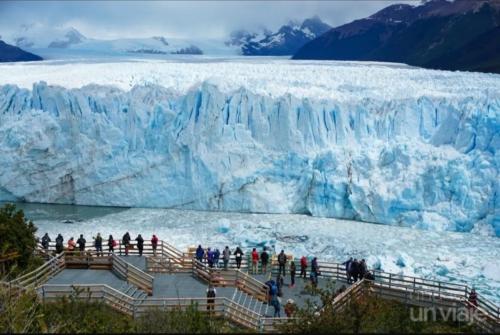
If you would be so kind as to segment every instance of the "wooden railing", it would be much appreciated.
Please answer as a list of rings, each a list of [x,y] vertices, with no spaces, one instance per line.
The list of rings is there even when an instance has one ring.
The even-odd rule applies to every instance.
[[[46,285],[41,286],[41,293],[42,299],[46,302],[53,302],[62,297],[71,295],[76,298],[91,301],[102,301],[117,310],[134,317],[138,317],[155,309],[170,311],[176,309],[184,309],[190,306],[195,306],[201,312],[211,313],[215,316],[223,316],[236,323],[248,328],[258,330],[260,323],[260,316],[255,312],[224,297],[219,297],[213,298],[213,303],[207,301],[207,298],[149,298],[145,300],[141,300],[133,298],[117,290],[106,285],[97,284],[81,285]]]
[[[112,263],[112,256],[107,256],[109,255],[102,256],[94,251],[87,250],[82,252],[76,251],[65,251],[64,254],[65,263],[67,268],[73,268],[96,269],[111,269]]]
[[[455,299],[463,301],[468,299],[471,289],[466,285],[439,281],[385,272],[378,270],[371,270],[374,274],[376,283],[392,288],[398,288],[413,292],[413,294],[424,294],[432,296],[434,299],[441,298]],[[336,280],[347,281],[345,266],[339,263],[327,262],[319,261],[318,264],[320,268],[321,277],[328,278],[335,278]],[[500,319],[500,307],[478,294],[478,305],[484,313],[496,319]],[[277,261],[273,261],[272,268],[272,274],[278,274],[278,266]],[[294,259],[297,269],[298,274],[300,271],[300,260]],[[308,263],[307,275],[310,273],[310,260]],[[287,264],[289,267],[290,261]]]
[[[194,248],[185,254],[164,241],[159,241],[156,256],[149,241],[145,241],[143,254],[147,256],[146,263],[148,268],[154,268],[160,272],[180,272],[193,271],[194,275],[216,286],[235,286],[260,300],[266,300],[267,294],[267,287],[255,278],[235,269],[234,255],[231,259],[229,271],[221,271],[217,269],[209,269],[205,263],[201,263],[193,259],[194,255]],[[470,288],[464,285],[425,279],[374,270],[375,280],[371,286],[373,292],[377,292],[387,298],[399,298],[404,297],[408,303],[434,303],[438,302],[444,306],[459,306],[468,305],[467,301],[470,294]],[[322,277],[331,278],[342,281],[347,281],[344,265],[338,263],[318,261]],[[492,323],[498,322],[500,315],[500,307],[478,294],[478,310],[484,318]],[[277,266],[276,257],[272,257],[271,273],[277,273]],[[115,253],[124,254],[124,247],[120,245],[115,248]],[[129,254],[138,254],[138,248],[129,249]],[[300,267],[300,260],[295,260],[298,274]],[[243,268],[247,268],[246,257],[243,257]],[[136,274],[131,277],[142,277]],[[149,293],[153,290],[144,289]],[[94,249],[88,246],[87,250]],[[143,280],[141,285],[145,286]],[[53,243],[50,248],[53,249]],[[222,267],[222,258],[220,263]]]
[[[153,293],[153,287],[154,277],[148,274],[122,259],[114,254],[112,256],[112,269],[118,276],[127,281],[127,282],[136,286],[151,296]]]
[[[39,267],[32,271],[15,279],[10,282],[11,284],[27,288],[35,288],[44,283],[51,278],[64,269],[65,266],[64,253],[63,253],[55,257],[52,257],[46,262]]]
[[[193,259],[193,275],[205,281],[214,286],[218,286],[227,287],[225,286],[235,287],[261,301],[268,301],[268,286],[246,273],[236,269],[230,269],[226,270],[210,268],[205,264]]]

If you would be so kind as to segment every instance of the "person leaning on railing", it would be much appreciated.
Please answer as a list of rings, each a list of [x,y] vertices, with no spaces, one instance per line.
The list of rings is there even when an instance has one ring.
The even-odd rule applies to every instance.
[[[144,240],[141,235],[142,234],[138,234],[137,238],[135,240],[137,241],[137,245],[139,252],[139,256],[142,256],[143,252],[144,244]]]
[[[64,250],[64,240],[62,235],[60,234],[58,234],[55,241],[56,241],[56,245],[55,246],[57,255],[63,252]]]
[[[74,252],[76,247],[76,242],[75,242],[73,237],[71,237],[68,241],[67,248],[69,252]]]
[[[102,243],[103,240],[100,234],[101,233],[98,233],[94,240],[94,243],[97,255],[99,258],[99,256],[103,256]]]
[[[108,256],[112,254],[110,253],[114,253],[114,248],[117,244],[117,243],[114,239],[112,235],[109,235],[108,242]]]
[[[128,256],[128,252],[131,239],[129,232],[126,232],[122,238],[122,244],[124,245],[125,251],[125,256]]]
[[[153,255],[156,256],[156,252],[158,243],[158,238],[157,236],[153,234],[151,241],[151,243],[153,251]]]
[[[262,271],[264,274],[267,273],[267,267],[269,260],[269,255],[266,250],[266,247],[264,247],[262,252],[260,256],[261,262]]]
[[[230,260],[231,252],[228,246],[227,245],[223,251],[223,256],[224,270],[228,270],[228,265]]]

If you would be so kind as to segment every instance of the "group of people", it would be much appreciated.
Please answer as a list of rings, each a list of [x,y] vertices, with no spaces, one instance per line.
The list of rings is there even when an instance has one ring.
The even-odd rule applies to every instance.
[[[238,245],[234,251],[230,250],[229,246],[225,246],[221,253],[218,248],[210,248],[204,249],[200,244],[195,251],[195,257],[198,262],[207,264],[211,268],[222,268],[226,270],[228,269],[232,254],[234,256],[237,269],[240,269],[242,264],[243,258],[245,254]],[[260,255],[254,247],[251,254],[252,262],[252,273],[257,275],[259,267],[259,261],[260,259],[262,273],[267,273],[267,271],[270,255],[265,246]],[[222,259],[222,265],[220,264]]]
[[[87,242],[82,233],[76,241],[72,236],[67,242],[66,251],[73,252],[77,251],[82,252],[86,251]],[[103,243],[105,242],[100,233],[96,233],[98,234],[93,238],[94,242],[93,243],[97,256],[104,256],[103,247]],[[121,244],[124,248],[125,256],[128,256],[129,250],[133,248],[132,239],[128,231],[122,236]],[[116,240],[110,234],[107,240],[108,254],[109,255],[113,254],[116,248],[120,243]],[[64,237],[59,233],[55,240],[55,245],[56,253],[60,253],[64,251]],[[47,232],[41,239],[41,244],[44,250],[48,253],[50,242],[53,242]],[[142,256],[144,248],[144,238],[139,234],[135,239],[137,248],[139,252],[139,256]],[[151,240],[151,245],[155,256],[156,254],[159,240],[157,236],[153,234]]]
[[[365,259],[363,259],[360,261],[351,257],[346,261],[342,263],[345,267],[347,282],[350,283],[356,282],[365,278],[370,280],[374,280],[373,274],[367,269],[367,265]]]
[[[281,299],[283,295],[284,279],[286,275],[286,269],[289,268],[290,280],[289,288],[295,287],[296,270],[296,265],[294,260],[291,260],[289,266],[287,266],[288,262],[288,258],[283,249],[277,256],[278,266],[278,274],[276,280],[270,280],[266,282],[269,294],[268,297],[268,302],[274,309],[274,317],[281,317]],[[318,276],[321,274],[317,258],[315,256],[312,260],[310,265],[309,276],[311,287],[317,288],[318,282]],[[308,259],[303,255],[300,260],[300,272],[299,277],[307,280]],[[284,307],[285,313],[287,317],[291,317],[295,310],[295,305],[292,299],[288,299]]]

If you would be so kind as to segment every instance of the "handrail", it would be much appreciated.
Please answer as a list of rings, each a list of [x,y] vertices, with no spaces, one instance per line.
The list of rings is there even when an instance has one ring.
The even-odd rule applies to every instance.
[[[467,285],[455,283],[451,283],[428,279],[391,273],[378,270],[372,270],[375,276],[375,282],[392,287],[400,287],[409,288],[416,292],[420,292],[424,291],[436,293],[441,297],[450,297],[467,299],[471,290]],[[322,276],[346,280],[345,266],[339,263],[318,261]],[[490,316],[500,319],[500,307],[478,294],[478,305],[482,307]],[[277,272],[277,262],[272,262],[272,273]],[[296,264],[300,264],[299,260],[295,259]]]
[[[436,280],[403,275],[386,272],[379,270],[373,270],[375,277],[375,282],[395,288],[403,288],[412,290],[418,292],[424,291],[436,294],[440,297],[459,298],[468,299],[470,292],[469,286],[463,284],[444,282]],[[195,267],[193,257],[193,251],[184,253],[179,250],[165,241],[158,241],[158,247],[157,254],[168,259],[171,263],[175,265],[177,271],[192,269]],[[331,262],[318,261],[321,271],[322,277],[334,277],[340,280],[346,280],[345,266],[339,263]],[[482,296],[478,295],[477,300],[479,305],[487,314],[498,319],[500,318],[500,307]],[[150,241],[145,241],[143,254],[147,256],[153,254],[152,246]],[[271,260],[271,271],[275,271],[276,263],[274,257]],[[247,258],[244,256],[242,268],[247,268]],[[130,255],[138,252],[136,248],[129,250]],[[123,249],[123,246],[120,242],[118,249],[121,253]],[[53,249],[54,243],[49,243],[49,250]],[[85,250],[94,249],[90,245]],[[135,245],[135,241],[132,241],[131,245]],[[295,264],[300,264],[297,259]],[[233,263],[229,263],[232,269]],[[234,261],[233,254],[231,260]]]
[[[268,287],[262,282],[240,270],[231,269],[225,270],[210,268],[197,260],[193,260],[193,274],[201,279],[206,281],[215,286],[233,286],[261,301],[267,301],[268,295]]]
[[[127,280],[127,282],[131,283],[144,291],[149,295],[153,295],[153,287],[154,277],[148,274],[131,264],[125,261],[118,256],[112,253],[112,270],[117,272]]]
[[[24,287],[38,286],[38,285],[42,284],[59,272],[65,267],[64,256],[64,252],[54,257],[52,257],[46,262],[34,270],[26,274],[16,278],[9,282],[12,285],[16,285]]]
[[[199,310],[210,313],[205,307],[209,305],[206,297],[198,298],[150,298],[146,300],[141,300],[127,295],[105,284],[63,285],[46,284],[41,287],[42,297],[46,302],[64,295],[72,294],[79,291],[77,289],[83,289],[75,298],[86,299],[92,298],[104,300],[105,303],[117,310],[135,317],[143,313],[151,308],[160,307],[166,308],[167,306],[176,307],[183,307],[188,306],[193,302],[199,303]],[[261,316],[257,313],[225,297],[217,297],[212,299],[214,300],[214,306],[222,307],[224,316],[244,326],[257,330],[259,326]]]

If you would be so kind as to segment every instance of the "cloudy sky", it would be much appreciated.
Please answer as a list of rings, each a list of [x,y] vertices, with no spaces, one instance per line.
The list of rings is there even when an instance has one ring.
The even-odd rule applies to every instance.
[[[140,37],[159,35],[171,37],[206,37],[219,38],[227,36],[233,29],[266,27],[272,30],[292,19],[303,19],[317,14],[326,22],[333,26],[349,22],[355,19],[365,17],[393,3],[403,3],[418,4],[421,0],[409,1],[385,0],[319,1],[162,1],[9,1],[1,0],[0,5],[0,34],[16,30],[20,25],[33,23],[51,26],[73,26],[87,36],[97,38]]]

